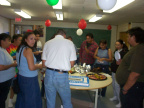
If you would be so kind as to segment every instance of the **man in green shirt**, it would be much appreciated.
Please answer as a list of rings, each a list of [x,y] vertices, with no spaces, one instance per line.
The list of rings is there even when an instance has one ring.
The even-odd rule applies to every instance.
[[[144,32],[140,27],[136,27],[127,31],[128,35],[128,41],[129,43],[132,47],[130,51],[124,56],[122,61],[117,70],[116,75],[116,79],[119,84],[121,88],[120,92],[120,96],[122,107],[123,108],[143,108],[144,90]]]

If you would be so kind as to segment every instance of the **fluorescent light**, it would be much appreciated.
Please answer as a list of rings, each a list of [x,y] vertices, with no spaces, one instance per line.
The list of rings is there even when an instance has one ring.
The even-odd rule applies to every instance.
[[[57,21],[58,20],[63,20],[63,13],[61,12],[56,12]]]
[[[11,6],[11,3],[6,0],[0,0],[0,5]]]
[[[102,15],[96,15],[92,17],[89,21],[90,22],[95,22],[102,18]]]
[[[15,13],[16,13],[21,16],[25,18],[31,18],[31,16],[19,9],[14,9]]]
[[[116,4],[112,9],[108,10],[103,10],[103,12],[107,13],[111,13],[129,4],[133,2],[134,1],[136,0],[117,0],[117,3]]]
[[[62,0],[58,0],[60,1],[54,6],[52,6],[54,10],[55,9],[62,9]]]

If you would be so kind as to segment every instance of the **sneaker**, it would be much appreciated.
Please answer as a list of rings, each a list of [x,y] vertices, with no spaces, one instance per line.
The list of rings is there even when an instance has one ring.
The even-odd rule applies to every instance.
[[[9,99],[8,103],[8,107],[13,107],[12,99]]]
[[[119,102],[116,106],[117,108],[121,108],[121,103]]]
[[[113,101],[117,100],[117,97],[115,96],[113,97],[108,100]]]

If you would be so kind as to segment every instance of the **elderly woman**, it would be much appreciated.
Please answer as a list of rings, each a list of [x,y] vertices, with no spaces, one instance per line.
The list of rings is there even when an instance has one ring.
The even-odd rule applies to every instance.
[[[0,106],[1,108],[5,108],[5,102],[7,98],[7,97],[10,87],[12,79],[15,75],[15,66],[18,64],[12,60],[14,59],[9,55],[9,54],[6,49],[7,48],[8,48],[11,43],[11,39],[10,35],[3,33],[1,34],[0,35]]]
[[[18,81],[20,89],[20,92],[18,93],[15,108],[42,108],[42,102],[41,98],[39,85],[38,82],[38,73],[37,69],[38,69],[42,68],[42,64],[36,64],[36,59],[32,51],[34,47],[35,41],[35,36],[33,32],[26,32],[24,36],[23,37],[21,44],[18,48],[17,50],[16,57],[18,64],[19,75],[18,76]]]

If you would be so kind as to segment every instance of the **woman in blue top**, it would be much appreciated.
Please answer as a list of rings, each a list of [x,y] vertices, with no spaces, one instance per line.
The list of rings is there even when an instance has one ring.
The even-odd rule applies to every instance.
[[[15,66],[18,64],[12,60],[14,59],[9,55],[9,54],[6,49],[7,48],[8,48],[11,43],[11,39],[10,35],[3,33],[1,34],[0,35],[0,108],[5,108],[5,102],[7,98],[7,97],[10,87],[12,79],[15,75]]]
[[[99,46],[101,47],[97,48],[95,52],[94,57],[96,60],[94,67],[97,68],[98,67],[102,68],[102,72],[107,73],[111,72],[109,70],[109,64],[112,60],[112,53],[111,49],[108,49],[107,46],[107,41],[105,40],[101,40],[99,44],[101,44]],[[102,89],[101,96],[105,97],[106,89],[106,87]]]
[[[42,102],[41,98],[39,85],[38,82],[38,74],[37,69],[38,69],[42,68],[42,64],[36,64],[36,59],[33,54],[32,50],[35,43],[35,36],[33,32],[26,32],[22,40],[22,42],[20,46],[19,46],[17,50],[16,57],[18,65],[19,74],[18,77],[18,81],[20,88],[20,92],[18,93],[15,108],[42,108]]]

